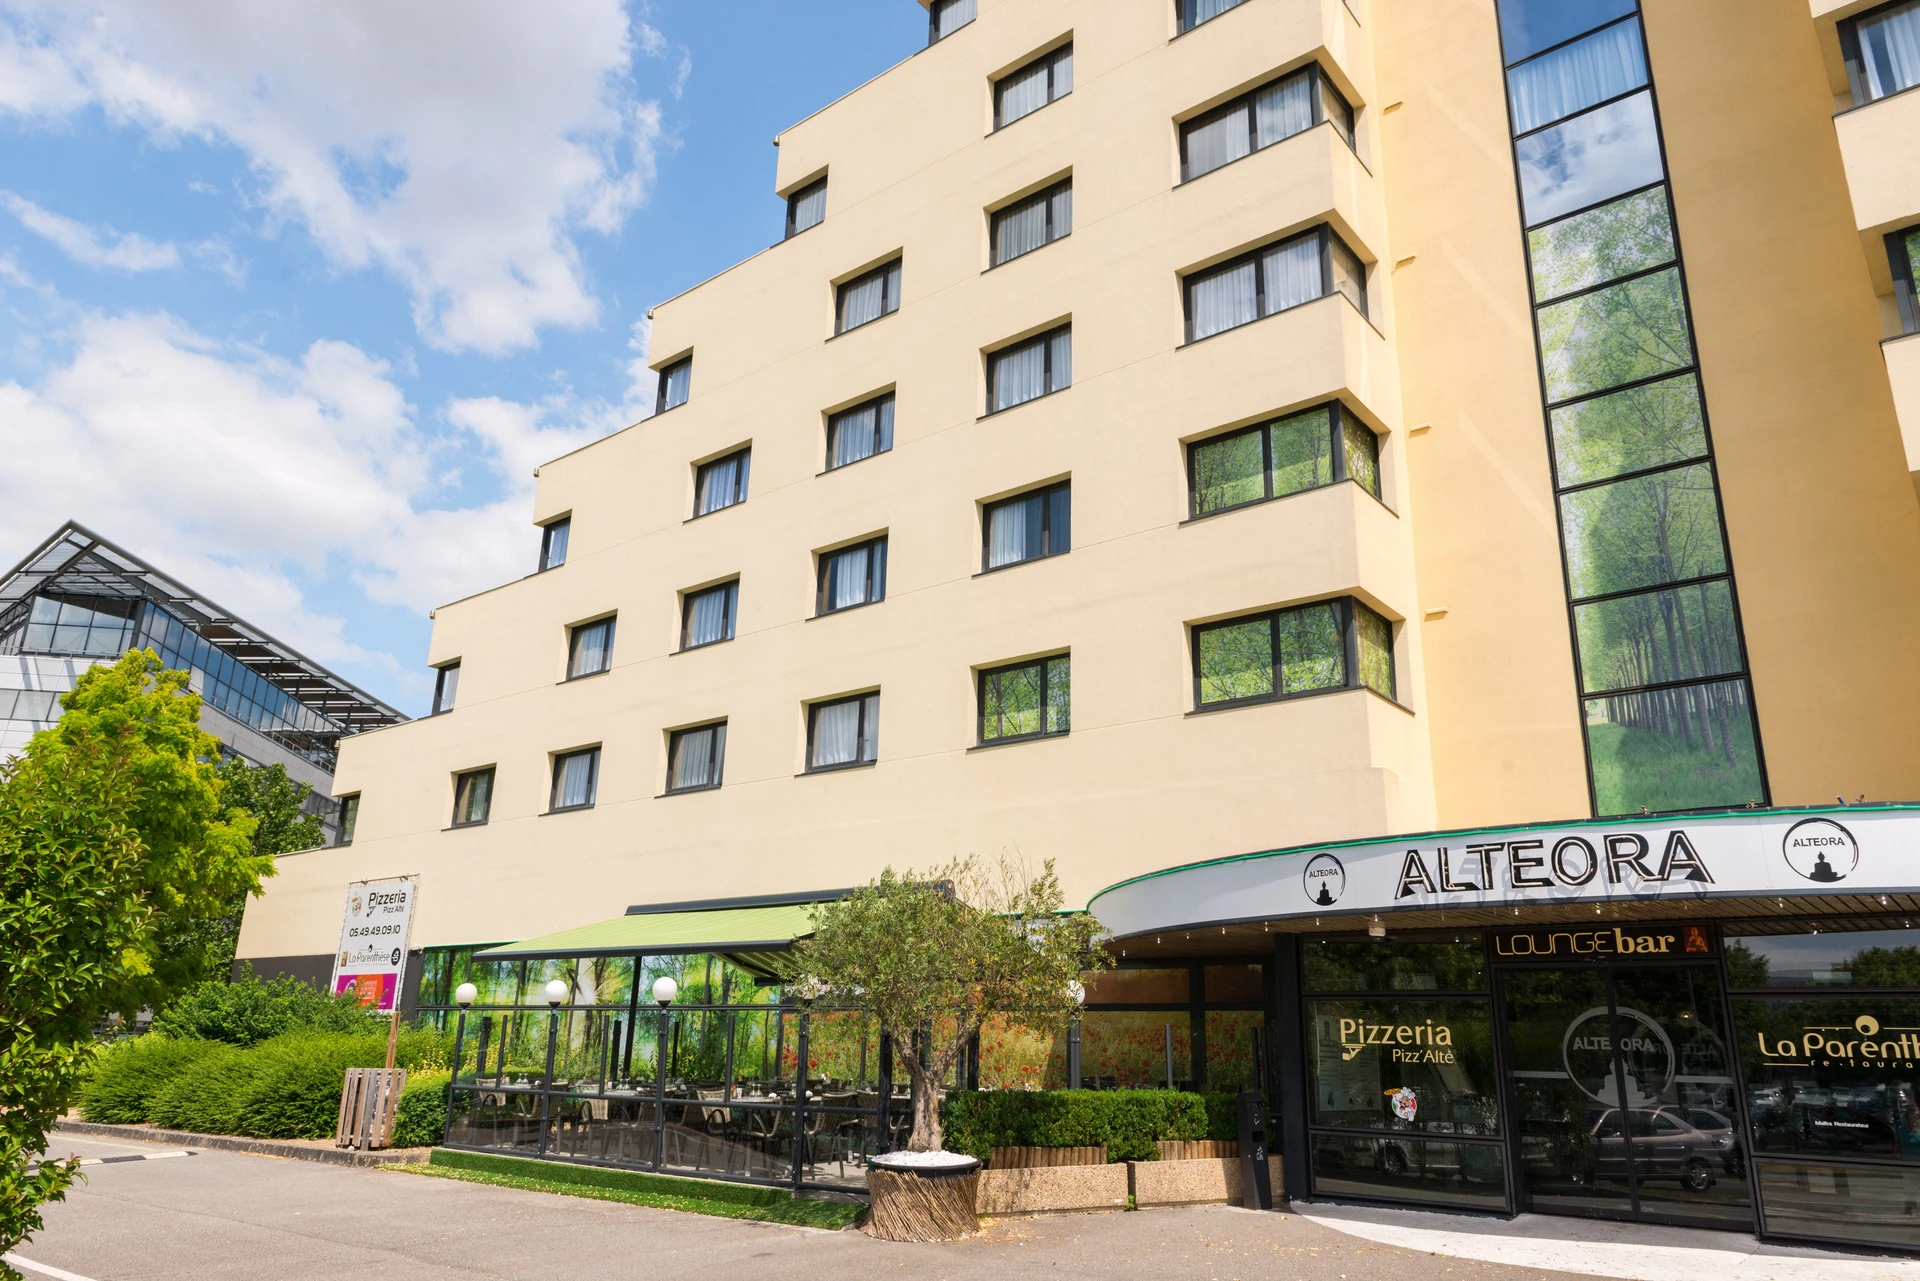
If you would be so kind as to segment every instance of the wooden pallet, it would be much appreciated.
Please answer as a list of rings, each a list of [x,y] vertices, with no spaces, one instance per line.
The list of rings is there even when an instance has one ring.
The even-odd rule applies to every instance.
[[[390,1147],[400,1102],[406,1084],[406,1069],[351,1068],[346,1070],[335,1137],[336,1147],[364,1150]]]

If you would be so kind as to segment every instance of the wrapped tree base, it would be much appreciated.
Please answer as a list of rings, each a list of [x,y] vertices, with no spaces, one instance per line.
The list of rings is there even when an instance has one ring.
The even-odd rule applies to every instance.
[[[978,1229],[976,1202],[980,1167],[976,1161],[961,1169],[928,1171],[891,1170],[875,1166],[867,1171],[871,1210],[861,1229],[869,1235],[884,1240],[907,1242],[930,1242],[954,1240],[973,1235]]]

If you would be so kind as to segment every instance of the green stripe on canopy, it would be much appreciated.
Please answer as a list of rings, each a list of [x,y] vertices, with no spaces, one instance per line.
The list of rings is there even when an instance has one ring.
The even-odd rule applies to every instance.
[[[506,944],[475,953],[475,960],[498,960],[534,957],[574,957],[643,954],[769,952],[789,949],[794,940],[812,934],[814,904],[803,903],[702,910],[631,914],[514,943]],[[770,958],[760,958],[760,964],[749,968],[769,967]]]

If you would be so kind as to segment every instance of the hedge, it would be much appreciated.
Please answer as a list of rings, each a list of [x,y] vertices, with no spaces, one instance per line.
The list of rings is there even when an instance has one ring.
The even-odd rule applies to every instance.
[[[947,1094],[941,1109],[946,1149],[987,1160],[994,1146],[1088,1146],[1106,1143],[1109,1162],[1158,1159],[1157,1140],[1199,1140],[1210,1136],[1208,1099],[1197,1093],[1159,1090],[1067,1091],[1007,1091],[957,1091]]]
[[[451,1076],[449,1072],[434,1072],[416,1076],[410,1075],[402,1095],[391,1146],[395,1148],[438,1146],[445,1136],[447,1099]]]
[[[80,1108],[86,1120],[114,1124],[136,1124],[150,1120],[154,1100],[178,1074],[217,1047],[208,1041],[180,1041],[148,1035],[118,1042],[104,1054],[81,1092]]]

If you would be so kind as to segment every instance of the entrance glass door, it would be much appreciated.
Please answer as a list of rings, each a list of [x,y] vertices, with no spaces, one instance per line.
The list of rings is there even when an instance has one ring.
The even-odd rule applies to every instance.
[[[1514,1108],[1519,1209],[1744,1228],[1752,1222],[1744,1146],[1738,1129],[1734,1078],[1718,977],[1710,967],[1679,966],[1657,969],[1590,967],[1512,970],[1501,981]]]

